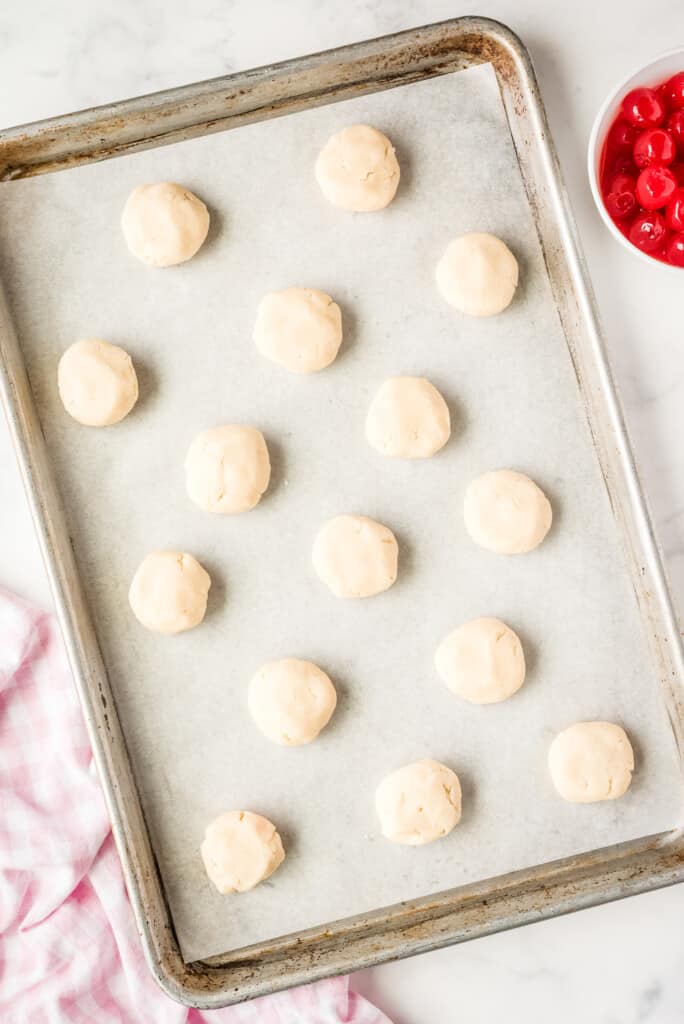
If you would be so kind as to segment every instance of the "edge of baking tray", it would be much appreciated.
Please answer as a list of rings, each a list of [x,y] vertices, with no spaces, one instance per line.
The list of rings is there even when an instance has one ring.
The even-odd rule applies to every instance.
[[[101,655],[82,591],[59,497],[17,339],[4,299],[0,304],[0,388],[107,803],[142,944],[153,976],[170,997],[207,1010],[289,987],[472,938],[684,880],[684,839],[680,831],[649,837],[460,888],[195,964],[182,963]],[[597,440],[614,447],[620,480],[610,479],[610,467],[601,463],[610,496],[623,484],[634,542],[649,587],[634,587],[643,617],[657,635],[661,672],[672,728],[681,753],[684,657],[675,613],[603,345],[594,299],[577,240],[531,62],[520,41],[507,27],[486,18],[465,17],[271,66],[0,132],[0,180],[9,181],[189,138],[486,62],[493,63],[513,130],[515,118],[525,119],[534,139],[534,158],[547,193],[542,202],[525,170],[531,142],[514,137],[525,185],[538,225],[552,216],[555,235],[542,247],[558,301],[572,297],[564,326],[568,335],[582,323],[597,379],[591,381],[578,353],[573,353],[576,371],[589,406],[593,396],[605,406],[609,436]]]

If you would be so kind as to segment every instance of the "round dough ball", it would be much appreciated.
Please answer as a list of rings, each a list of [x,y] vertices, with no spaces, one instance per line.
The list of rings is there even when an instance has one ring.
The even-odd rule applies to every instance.
[[[544,539],[552,524],[552,511],[550,503],[541,489],[527,475],[511,470],[499,470],[486,473],[471,481],[466,491],[464,506],[464,516],[466,528],[474,542],[482,547],[494,552],[508,554],[526,553],[537,547]]]
[[[384,778],[376,791],[376,808],[383,836],[392,841],[406,845],[424,845],[447,835],[461,819],[461,786],[457,776],[451,769],[436,761],[427,759],[408,764]]]
[[[386,456],[408,459],[429,458],[445,445],[450,435],[450,415],[445,401],[439,391],[425,378],[409,377],[388,378],[381,386],[372,401],[366,420],[366,437],[371,446]]]
[[[620,726],[607,722],[580,722],[569,727],[555,737],[549,749],[548,764],[554,786],[563,799],[576,803],[586,803],[619,798],[626,792],[630,785],[634,768],[634,755],[628,736]]]
[[[508,307],[512,300],[518,283],[518,263],[504,242],[491,234],[483,233],[470,233],[453,240],[447,247],[436,268],[436,279],[439,290],[446,302],[464,314],[479,317],[486,317],[498,314]]]
[[[197,435],[192,442],[185,458],[186,484],[188,493],[193,502],[203,509],[220,514],[232,514],[247,511],[257,505],[268,486],[270,478],[270,460],[265,440],[260,431],[252,427],[236,425],[224,425],[207,430]]]
[[[304,374],[320,371],[332,363],[338,354],[342,339],[342,325],[340,308],[330,296],[318,290],[303,288],[291,288],[265,295],[259,304],[253,336],[253,340],[262,355],[292,372]]]
[[[122,228],[126,243],[132,254],[145,264],[157,267],[165,267],[185,262],[194,256],[204,242],[208,232],[210,219],[207,208],[199,198],[179,184],[163,182],[138,186],[129,195],[122,214]]]
[[[313,566],[318,576],[338,598],[363,598],[375,595],[391,587],[397,577],[398,549],[396,538],[389,528],[367,517],[350,515],[340,515],[328,521],[320,530],[315,540],[312,555]]]
[[[89,426],[107,426],[119,422],[131,411],[138,398],[138,382],[131,358],[122,348],[98,339],[88,339],[76,342],[63,353],[58,366],[58,390],[65,409],[79,423]]]
[[[253,677],[248,688],[248,702],[250,713],[260,731],[272,741],[284,745],[301,745],[311,742],[327,724],[335,710],[337,699],[335,688],[327,674],[311,662],[292,658],[288,658],[263,665]]]
[[[280,836],[273,824],[263,816],[247,811],[231,811],[222,814],[207,826],[204,840],[201,845],[201,854],[208,877],[220,893],[225,894],[248,891],[272,875],[284,860],[285,855]]]
[[[209,575],[192,555],[176,551],[161,551],[148,554],[134,575],[129,592],[129,601],[133,612],[139,622],[149,630],[166,634],[173,634],[193,628],[203,621],[211,582]]]
[[[525,677],[525,662],[522,646],[516,633],[498,618],[482,617],[466,623],[449,634],[438,647],[435,657],[435,663],[438,674],[453,693],[472,703],[479,704],[497,703],[513,695],[523,684]]]
[[[330,203],[343,209],[359,212],[371,212],[385,208],[394,198],[400,180],[400,168],[391,142],[383,133],[368,125],[354,125],[344,129],[330,138],[319,154],[315,167],[316,178],[324,196]]]

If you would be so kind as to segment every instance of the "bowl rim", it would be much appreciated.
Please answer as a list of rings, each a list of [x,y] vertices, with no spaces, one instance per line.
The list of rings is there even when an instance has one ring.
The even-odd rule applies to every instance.
[[[684,69],[684,46],[678,46],[663,52],[638,66],[622,78],[609,92],[599,107],[594,119],[589,137],[587,152],[587,167],[590,186],[595,204],[602,219],[612,234],[624,248],[652,267],[655,265],[670,271],[681,272],[684,268],[657,259],[639,249],[619,230],[606,210],[600,190],[597,169],[599,153],[599,133],[608,112],[623,91],[627,91],[633,80],[663,60],[681,55]]]

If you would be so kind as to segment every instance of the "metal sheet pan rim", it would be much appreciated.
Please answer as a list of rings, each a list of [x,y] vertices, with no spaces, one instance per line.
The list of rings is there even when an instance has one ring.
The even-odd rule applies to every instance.
[[[79,583],[44,442],[7,309],[0,310],[1,383],[3,398],[102,781],[143,945],[154,976],[169,995],[191,1005],[209,1009],[329,975],[426,950],[684,879],[684,841],[677,831],[584,856],[436,896],[401,909],[398,923],[382,933],[380,911],[354,934],[348,928],[324,933],[319,943],[285,938],[273,959],[260,946],[251,957],[184,966],[179,955],[101,659]],[[684,662],[676,617],[603,346],[595,305],[563,192],[556,159],[529,59],[521,43],[507,28],[486,19],[462,18],[294,61],[0,133],[0,176],[7,178],[47,171],[216,130],[285,112],[285,103],[265,109],[255,105],[202,122],[186,123],[168,132],[161,127],[173,111],[187,113],[187,102],[204,101],[204,112],[221,107],[228,89],[267,90],[277,82],[291,83],[296,74],[335,68],[339,61],[381,60],[384,53],[403,54],[403,66],[383,75],[354,77],[319,96],[320,103],[489,60],[494,63],[508,105],[513,101],[504,88],[506,76],[518,78],[534,133],[532,140],[543,164],[551,203],[571,281],[590,340],[591,353],[633,515],[671,659],[674,685],[684,679]],[[132,141],[126,134],[125,116],[135,111],[142,115],[145,134]],[[304,92],[294,99],[287,113],[317,99]],[[681,739],[681,716],[675,708],[670,715],[675,734]],[[416,48],[423,54],[418,71],[407,54]],[[96,138],[103,118],[110,119],[110,134]],[[80,149],[73,142],[83,130],[85,142]],[[432,928],[424,929],[426,912]]]

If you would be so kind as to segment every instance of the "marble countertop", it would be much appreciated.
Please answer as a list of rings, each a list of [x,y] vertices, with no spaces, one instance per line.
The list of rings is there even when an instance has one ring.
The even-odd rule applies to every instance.
[[[612,240],[594,210],[585,173],[586,144],[594,112],[608,90],[635,67],[684,40],[684,12],[679,0],[573,0],[491,0],[476,11],[502,20],[516,30],[532,53],[600,306],[613,366],[623,397],[628,423],[680,608],[684,604],[684,353],[682,283],[675,274],[641,264]],[[0,14],[0,59],[6,88],[0,92],[0,125],[10,125],[242,69],[474,11],[456,0],[288,0],[194,0],[192,6],[179,0],[72,0],[66,5],[44,0],[5,4]],[[553,1019],[554,1024],[682,1024],[684,1014],[684,885],[360,973],[356,984],[400,1024],[488,1024],[499,1017],[515,1024]],[[51,601],[4,421],[0,425],[0,582],[48,607]]]

